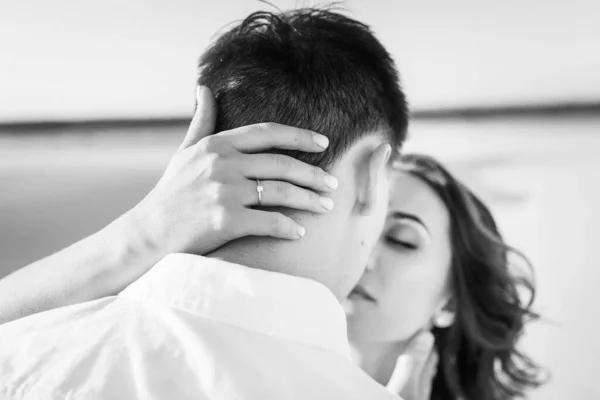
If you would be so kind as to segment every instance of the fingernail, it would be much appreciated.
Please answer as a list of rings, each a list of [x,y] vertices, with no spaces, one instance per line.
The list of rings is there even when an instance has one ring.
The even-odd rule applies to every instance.
[[[304,227],[302,226],[298,226],[297,231],[297,233],[299,237],[303,237],[305,235],[306,231]]]
[[[331,175],[327,174],[325,174],[324,179],[325,184],[331,189],[334,190],[338,188],[339,183],[337,178]]]
[[[318,134],[314,134],[313,137],[314,142],[320,147],[324,149],[328,147],[329,143],[329,139],[326,137],[322,135]]]
[[[321,197],[320,200],[320,202],[323,208],[327,210],[331,210],[333,208],[334,204],[332,199],[327,197]]]

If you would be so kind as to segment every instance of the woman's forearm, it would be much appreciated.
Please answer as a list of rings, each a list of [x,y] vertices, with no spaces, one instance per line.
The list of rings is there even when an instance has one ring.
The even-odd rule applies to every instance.
[[[0,324],[32,314],[52,309],[95,299],[117,293],[148,270],[160,258],[160,254],[143,241],[133,225],[122,217],[100,231],[52,255],[20,269],[0,280]]]

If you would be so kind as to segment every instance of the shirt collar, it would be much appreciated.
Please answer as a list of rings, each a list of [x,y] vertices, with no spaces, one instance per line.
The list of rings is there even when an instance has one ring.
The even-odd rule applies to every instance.
[[[217,259],[187,254],[170,254],[143,276],[123,291],[119,296],[159,302],[193,314],[251,330],[300,342],[339,353],[350,359],[350,347],[347,339],[345,315],[343,309],[331,291],[322,284],[309,279],[251,268]]]

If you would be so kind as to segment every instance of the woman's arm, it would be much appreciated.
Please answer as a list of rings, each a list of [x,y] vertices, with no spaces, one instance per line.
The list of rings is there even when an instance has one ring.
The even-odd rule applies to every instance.
[[[56,253],[18,270],[0,280],[0,324],[39,312],[95,299],[117,293],[139,277],[153,265],[160,260],[161,256],[157,250],[151,248],[141,240],[137,240],[138,234],[121,218],[98,232]]]
[[[142,275],[165,255],[178,252],[205,254],[234,239],[250,235],[271,236],[295,241],[303,236],[303,228],[290,218],[279,213],[255,210],[251,207],[258,205],[257,179],[261,180],[264,187],[260,205],[285,207],[323,213],[327,211],[322,204],[322,194],[337,188],[337,181],[322,170],[283,155],[255,153],[274,148],[321,153],[327,146],[327,138],[309,131],[273,124],[252,125],[212,135],[216,116],[214,100],[209,90],[205,89],[198,92],[198,107],[183,143],[171,160],[164,174],[153,190],[135,207],[100,231],[55,254],[27,266],[0,280],[0,324],[34,313],[116,294]]]

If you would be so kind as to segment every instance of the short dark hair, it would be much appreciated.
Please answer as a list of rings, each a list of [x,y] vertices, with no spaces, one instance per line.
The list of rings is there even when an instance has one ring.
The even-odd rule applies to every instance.
[[[326,135],[330,141],[329,149],[322,153],[286,152],[299,159],[326,169],[358,140],[371,132],[380,130],[394,148],[399,148],[405,138],[408,124],[408,109],[405,96],[399,85],[398,75],[392,58],[366,25],[342,15],[325,9],[306,8],[282,13],[256,12],[222,35],[200,58],[198,83],[211,89],[215,96],[218,108],[217,132],[262,122],[273,122],[311,130]]]

